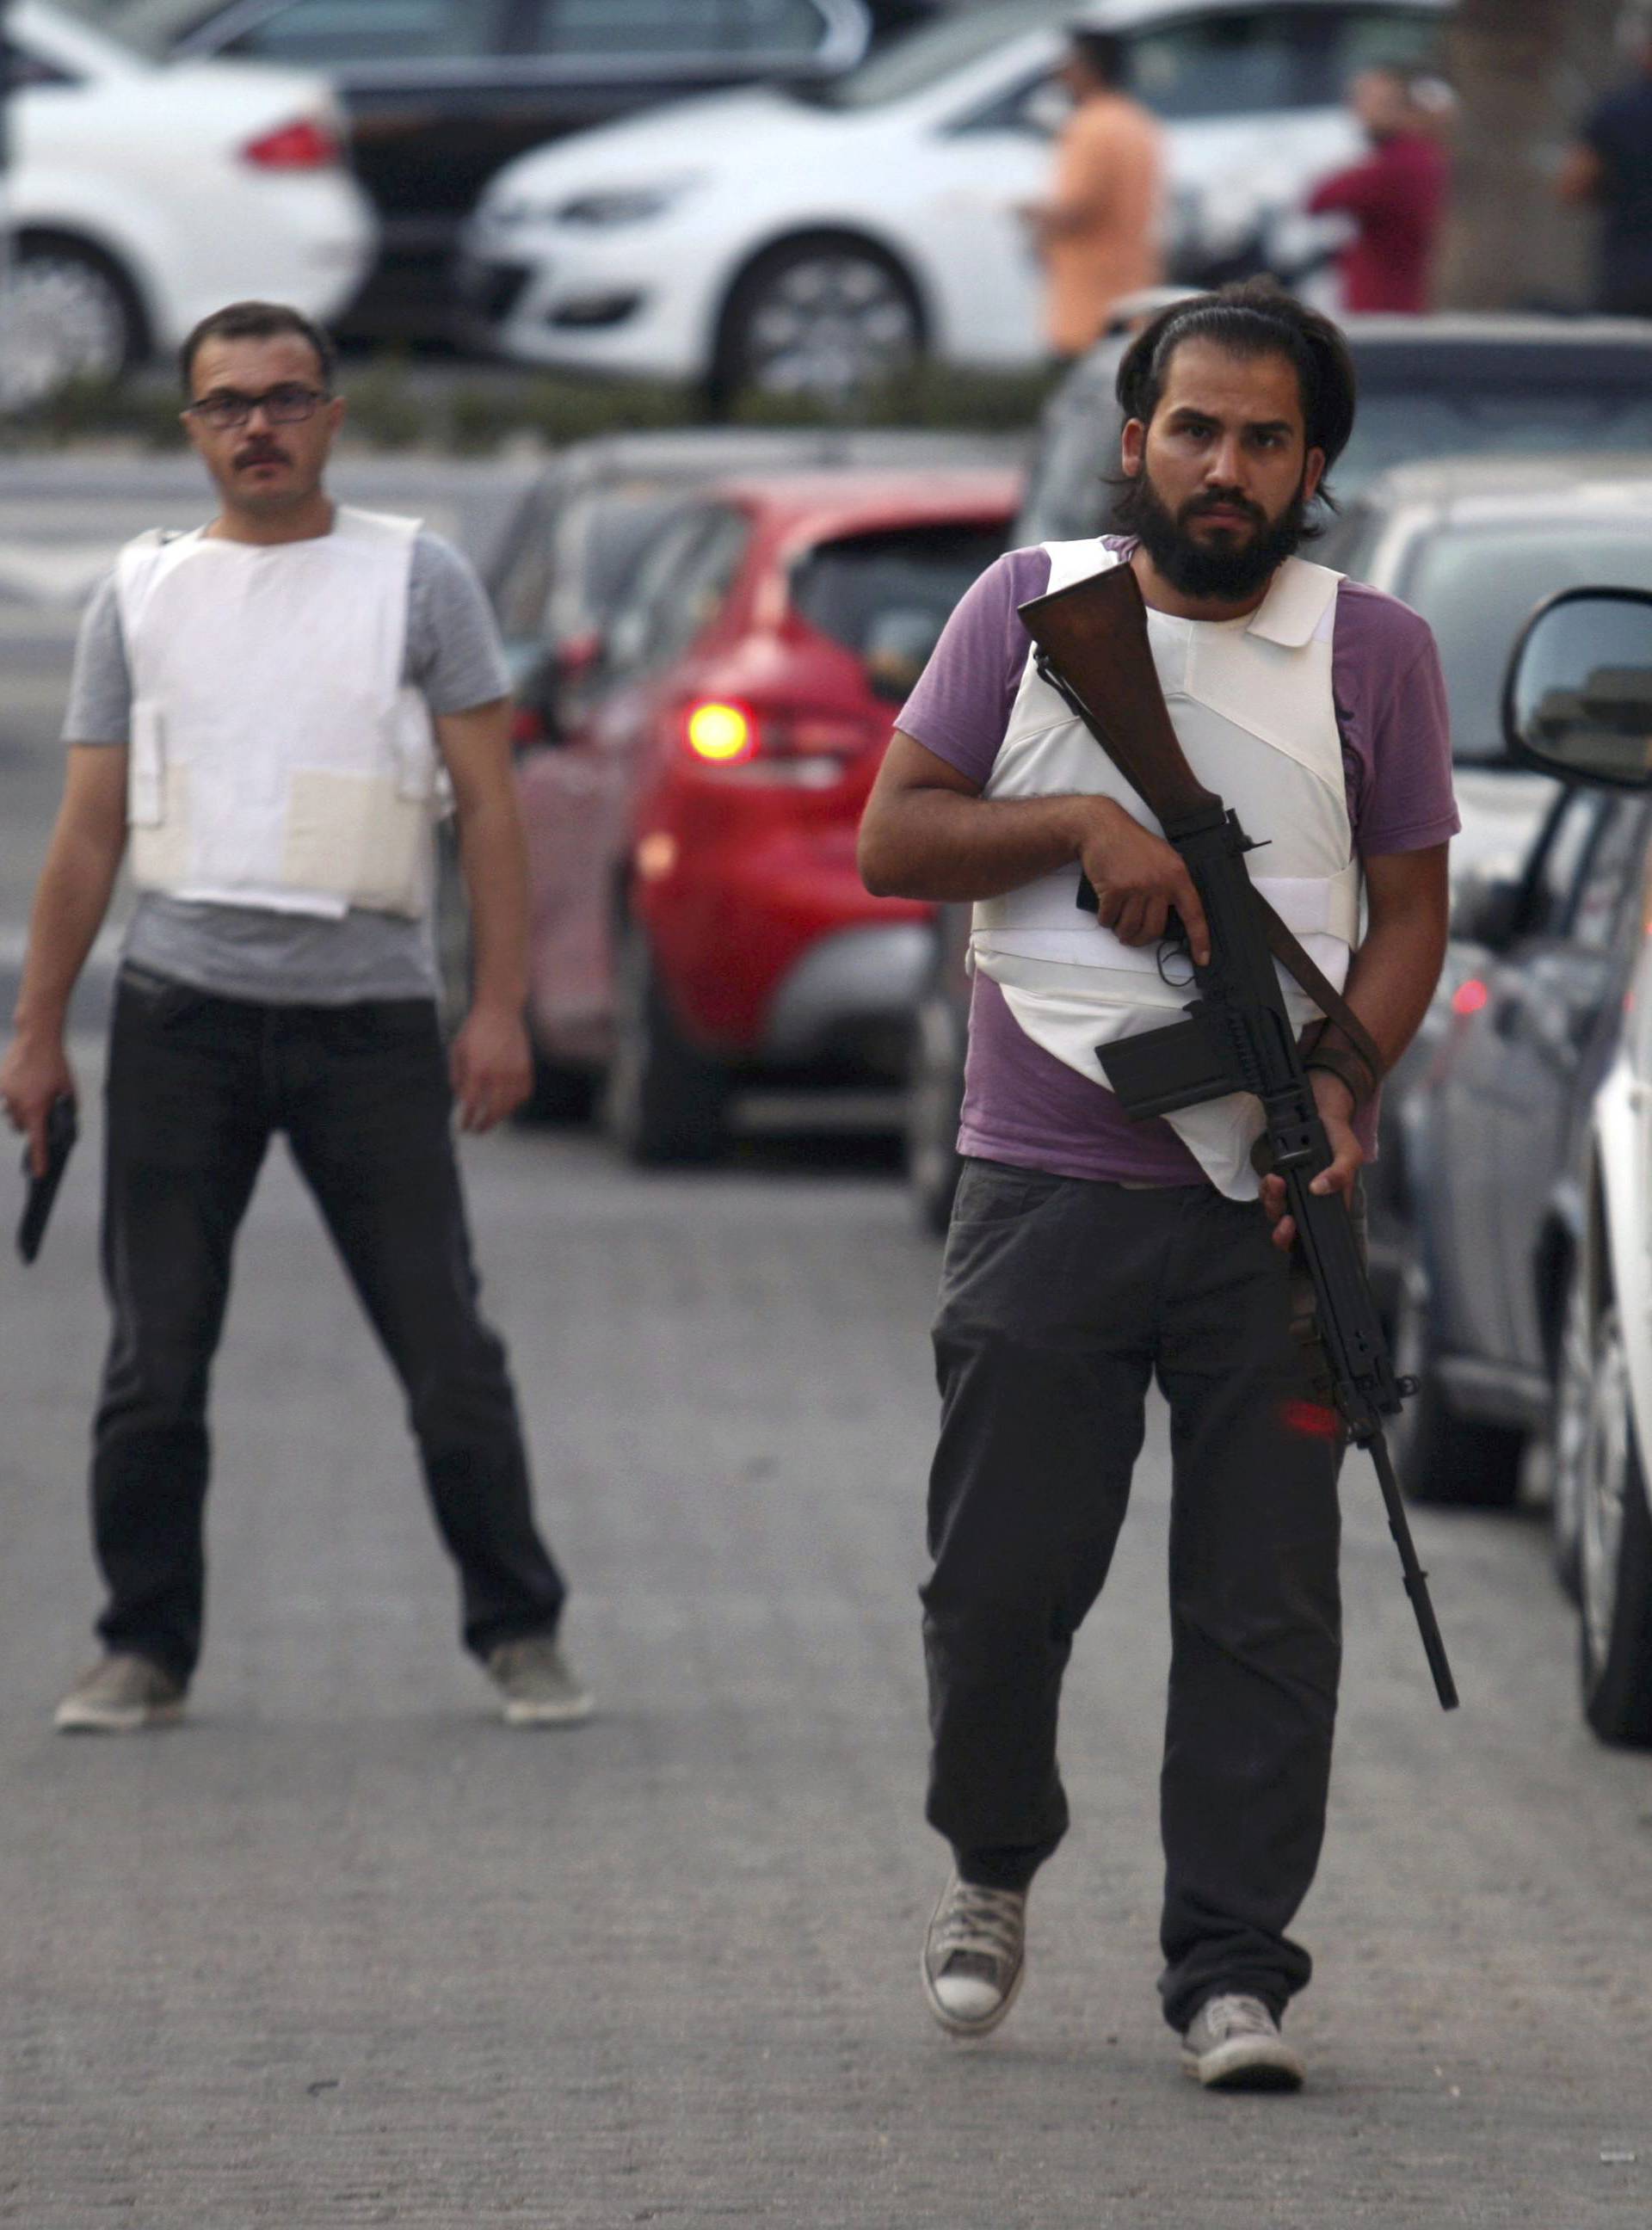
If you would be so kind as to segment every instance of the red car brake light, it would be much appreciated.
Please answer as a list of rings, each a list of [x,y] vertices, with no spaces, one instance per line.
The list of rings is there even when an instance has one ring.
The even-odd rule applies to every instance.
[[[257,168],[277,171],[311,171],[332,167],[342,161],[343,150],[339,138],[323,121],[313,118],[301,118],[273,130],[248,143],[241,151],[242,159]]]
[[[758,747],[757,725],[745,709],[729,703],[713,700],[690,706],[686,718],[685,733],[689,750],[701,762],[713,766],[724,766],[751,757]]]
[[[841,776],[845,763],[860,756],[874,739],[865,724],[854,719],[828,715],[771,713],[724,700],[705,700],[689,706],[685,712],[683,734],[688,751],[701,770],[748,779],[810,787],[828,787]]]

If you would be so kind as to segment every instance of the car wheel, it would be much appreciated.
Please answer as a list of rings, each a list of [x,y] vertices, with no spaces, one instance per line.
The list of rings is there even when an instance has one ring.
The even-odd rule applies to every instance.
[[[1568,1594],[1577,1600],[1580,1589],[1579,1559],[1584,1462],[1594,1389],[1593,1331],[1587,1282],[1580,1264],[1574,1273],[1568,1292],[1558,1354],[1554,1403],[1549,1431],[1552,1554],[1557,1576]]]
[[[716,401],[726,406],[742,395],[842,395],[894,377],[912,365],[923,352],[922,316],[911,282],[894,262],[868,245],[827,239],[779,248],[759,259],[736,283],[724,313],[713,383]]]
[[[962,1166],[956,1144],[962,1102],[965,1050],[954,1011],[945,999],[933,991],[921,1002],[915,1020],[913,1050],[905,1101],[904,1119],[907,1183],[920,1228],[937,1237],[945,1234]]]
[[[1636,1443],[1624,1338],[1616,1306],[1602,1312],[1594,1343],[1594,1379],[1581,1456],[1579,1556],[1582,1686],[1585,1717],[1594,1731],[1608,1743],[1652,1747],[1652,1514]]]
[[[1431,1309],[1426,1277],[1414,1262],[1403,1272],[1396,1315],[1395,1363],[1397,1374],[1416,1379],[1418,1390],[1407,1401],[1391,1428],[1391,1441],[1396,1471],[1408,1496],[1417,1502],[1488,1508],[1511,1506],[1519,1490],[1522,1434],[1516,1428],[1462,1418],[1452,1409],[1436,1366]]]
[[[92,248],[48,235],[25,235],[15,249],[5,291],[4,400],[12,407],[23,407],[43,399],[71,381],[114,381],[144,353],[145,340],[143,316],[132,286],[119,268]]]
[[[615,1040],[603,1099],[603,1125],[625,1158],[636,1166],[658,1166],[705,1162],[714,1158],[723,1144],[729,1081],[727,1072],[684,1041],[671,1015],[643,932],[634,924],[623,934],[617,959]]]

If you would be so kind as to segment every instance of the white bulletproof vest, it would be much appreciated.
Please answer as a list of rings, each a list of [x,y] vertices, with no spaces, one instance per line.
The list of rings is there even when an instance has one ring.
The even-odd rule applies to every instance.
[[[1293,557],[1281,568],[1258,610],[1236,622],[1195,622],[1148,610],[1149,641],[1174,729],[1198,781],[1221,796],[1259,847],[1246,858],[1253,880],[1333,984],[1341,989],[1359,932],[1361,880],[1352,840],[1332,680],[1333,636],[1339,575]],[[1096,1055],[1096,1046],[1171,1022],[1192,997],[1186,966],[1162,968],[1159,947],[1128,947],[1076,903],[1078,870],[1071,867],[974,907],[971,964],[999,984],[1016,1022],[1040,1045],[1101,1089],[1109,1089]],[[1161,825],[1091,734],[1041,674],[1030,653],[985,795],[990,799],[1081,794],[1108,796],[1157,834]],[[1224,1196],[1255,1199],[1260,1189],[1249,1155],[1263,1126],[1259,1102],[1239,1093],[1166,1118]],[[1121,555],[1094,539],[1049,545],[1051,592],[1110,569]],[[1299,1029],[1320,1011],[1281,970],[1287,1005]]]
[[[429,904],[431,828],[447,797],[429,714],[420,693],[403,685],[410,567],[420,522],[338,507],[330,533],[295,543],[261,546],[194,534],[140,536],[117,559],[117,593],[133,687],[127,790],[132,869],[139,887],[180,898],[337,918],[353,907],[417,918]]]

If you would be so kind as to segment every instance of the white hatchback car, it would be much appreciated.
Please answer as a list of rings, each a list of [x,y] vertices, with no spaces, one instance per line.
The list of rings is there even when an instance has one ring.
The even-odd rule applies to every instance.
[[[323,320],[339,311],[359,287],[375,248],[376,220],[345,164],[344,119],[324,78],[260,65],[216,61],[157,66],[126,48],[112,33],[40,0],[14,0],[5,19],[12,87],[3,209],[10,228],[12,262],[0,320],[0,378],[7,401],[28,401],[71,377],[111,377],[152,353],[176,347],[201,317],[238,297],[275,299]]]
[[[518,361],[713,381],[720,389],[831,390],[926,356],[947,364],[1014,367],[1040,357],[1039,277],[1016,208],[1045,190],[1062,100],[1054,78],[1075,0],[1020,0],[1020,4],[963,10],[906,39],[833,83],[804,90],[741,92],[683,102],[559,142],[507,165],[484,195],[467,235],[459,285],[478,335]],[[1171,245],[1179,266],[1207,269],[1358,149],[1357,131],[1340,103],[1346,76],[1372,58],[1419,58],[1438,38],[1445,0],[1093,0],[1086,16],[1126,41],[1126,81],[1169,125],[1174,206]]]

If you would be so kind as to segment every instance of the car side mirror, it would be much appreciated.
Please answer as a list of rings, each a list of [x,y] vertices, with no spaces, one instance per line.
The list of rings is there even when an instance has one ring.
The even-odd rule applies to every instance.
[[[1453,894],[1450,933],[1454,940],[1478,944],[1497,953],[1511,945],[1521,925],[1526,886],[1521,879],[1502,876],[1482,876],[1471,872],[1462,878]]]
[[[1503,732],[1515,761],[1566,780],[1636,791],[1652,790],[1652,592],[1615,588],[1565,590],[1539,607],[1527,623],[1512,653],[1505,686]]]

